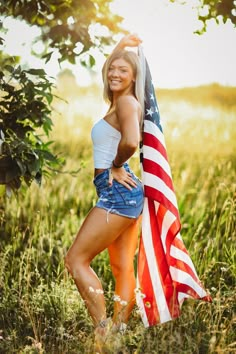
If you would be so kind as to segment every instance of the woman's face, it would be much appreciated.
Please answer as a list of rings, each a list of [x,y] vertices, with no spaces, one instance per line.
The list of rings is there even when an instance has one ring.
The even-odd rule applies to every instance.
[[[110,90],[114,93],[116,92],[121,94],[124,92],[131,93],[133,90],[134,78],[135,80],[133,70],[131,66],[128,62],[121,58],[120,58],[113,61],[108,69],[108,77],[107,77]]]

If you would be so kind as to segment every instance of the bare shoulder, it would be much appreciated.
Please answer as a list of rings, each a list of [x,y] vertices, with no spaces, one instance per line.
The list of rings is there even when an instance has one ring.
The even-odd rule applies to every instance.
[[[131,134],[132,136],[134,133],[134,127],[136,127],[135,131],[138,137],[139,128],[139,124],[141,120],[142,112],[140,103],[137,100],[134,96],[130,95],[125,95],[119,97],[116,103],[116,114],[117,120],[121,133],[121,134],[126,136]]]
[[[134,111],[135,111],[139,110],[141,106],[140,104],[134,96],[130,95],[123,95],[125,96],[121,96],[118,98],[116,106],[118,111],[123,111],[123,109],[128,110],[126,109],[130,109]]]

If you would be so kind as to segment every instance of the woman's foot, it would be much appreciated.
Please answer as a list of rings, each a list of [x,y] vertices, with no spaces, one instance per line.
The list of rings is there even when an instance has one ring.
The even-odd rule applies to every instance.
[[[111,318],[107,318],[109,319],[102,320],[99,324],[95,329],[94,349],[94,353],[97,354],[103,353],[104,354],[108,354],[121,352],[122,347],[123,348],[124,343],[124,338],[122,338],[127,328],[127,324],[123,322],[118,323],[114,323]]]
[[[113,325],[112,332],[115,333],[119,333],[123,335],[126,331],[127,327],[127,324],[123,322],[119,322],[121,323],[114,323]]]
[[[95,336],[94,341],[94,353],[98,354],[99,353],[107,353],[109,352],[107,346],[108,342],[107,340],[109,336],[111,333],[113,326],[113,322],[111,318],[107,318],[107,319],[100,321],[100,322],[96,327],[94,333]]]

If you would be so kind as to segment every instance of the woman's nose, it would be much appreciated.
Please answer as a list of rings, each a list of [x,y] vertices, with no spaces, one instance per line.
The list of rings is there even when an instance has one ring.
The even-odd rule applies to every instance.
[[[118,71],[117,70],[113,70],[111,74],[112,77],[117,77],[118,75]]]

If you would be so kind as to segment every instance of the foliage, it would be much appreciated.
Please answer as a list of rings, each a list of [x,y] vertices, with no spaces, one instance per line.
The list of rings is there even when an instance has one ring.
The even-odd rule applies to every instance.
[[[131,354],[191,354],[236,353],[235,334],[235,314],[236,256],[235,245],[236,237],[235,170],[236,166],[235,153],[236,132],[235,121],[235,109],[231,109],[230,101],[216,105],[214,100],[210,99],[199,108],[199,102],[195,103],[196,90],[193,90],[192,102],[188,96],[187,111],[183,110],[182,102],[175,98],[175,92],[171,95],[162,96],[159,101],[168,152],[182,223],[182,235],[202,282],[212,295],[213,300],[211,304],[199,301],[186,300],[182,309],[182,315],[177,320],[147,329],[143,327],[138,312],[134,309],[126,334],[120,339],[123,352]],[[52,138],[57,137],[57,141],[68,156],[67,169],[77,168],[79,160],[85,162],[78,179],[68,175],[57,174],[55,178],[46,180],[44,188],[40,192],[35,183],[24,195],[19,195],[18,201],[14,198],[7,200],[6,210],[0,212],[0,353],[76,354],[80,353],[91,354],[93,350],[93,327],[82,300],[77,291],[75,284],[64,269],[63,258],[85,216],[96,200],[95,190],[91,187],[93,175],[90,136],[91,121],[88,117],[78,116],[73,125],[69,125],[68,120],[62,116],[52,132]],[[108,314],[112,315],[113,280],[108,262],[108,255],[105,251],[93,260],[93,267],[103,282],[108,308]],[[131,161],[132,167],[138,171],[138,158]],[[214,96],[211,91],[215,87],[209,87],[209,98]],[[84,130],[77,131],[83,122]],[[223,98],[225,88],[220,87],[221,92]],[[111,349],[110,353],[117,353]]]
[[[50,150],[50,141],[45,145],[37,132],[38,128],[42,128],[44,133],[48,134],[52,126],[50,105],[52,101],[51,85],[43,70],[22,70],[17,64],[18,58],[6,56],[2,50],[0,56],[0,62],[4,68],[0,73],[1,92],[0,105],[0,165],[1,169],[0,176],[0,185],[3,184],[15,191],[20,187],[23,179],[29,186],[34,178],[40,184],[42,174],[59,161]],[[33,0],[2,0],[0,10],[0,16],[18,18],[25,21],[30,25],[38,26],[41,30],[40,40],[46,45],[42,57],[46,62],[50,60],[53,53],[57,51],[60,61],[67,60],[73,64],[79,56],[82,65],[93,66],[96,62],[89,50],[95,46],[101,50],[112,41],[112,35],[120,31],[121,17],[111,13],[109,7],[111,0],[61,0],[57,1]],[[103,27],[104,35],[96,35],[96,26]],[[0,25],[0,30],[4,32],[4,20]],[[6,71],[11,73],[10,82],[6,75]],[[0,46],[5,42],[0,37]],[[30,78],[34,75],[34,81]]]
[[[214,0],[203,0],[202,3],[201,9],[204,10],[204,14],[200,9],[199,14],[199,20],[203,21],[203,25],[202,32],[207,30],[207,21],[213,18],[218,24],[221,18],[225,24],[227,20],[231,21],[236,27],[236,10],[235,1],[233,0],[220,0],[222,1]]]
[[[24,20],[29,24],[38,26],[41,30],[41,36],[37,39],[45,42],[45,52],[43,57],[48,61],[55,50],[59,53],[60,61],[67,60],[74,64],[76,57],[80,56],[85,53],[88,53],[87,57],[82,56],[82,61],[85,65],[92,66],[95,61],[94,57],[89,53],[89,49],[95,46],[101,49],[112,42],[112,34],[123,31],[120,27],[121,17],[110,12],[109,5],[112,0],[98,0],[94,1],[88,0],[52,0],[48,1],[44,0],[27,0],[22,1],[14,0],[3,0],[0,9],[0,15],[7,16]],[[95,32],[91,33],[91,27],[95,24],[106,29],[106,34],[98,36]]]
[[[46,77],[44,70],[40,69],[34,69],[24,70],[19,66],[15,68],[7,64],[0,73],[0,90],[1,94],[0,103],[0,184],[4,185],[9,189],[15,190],[19,189],[23,179],[29,186],[34,179],[39,183],[41,183],[42,173],[47,171],[51,167],[59,164],[59,159],[49,151],[50,142],[45,144],[38,133],[38,129],[42,127],[42,132],[48,135],[52,126],[52,122],[50,117],[51,111],[50,107],[53,97],[51,92],[52,84]]]
[[[199,4],[197,5],[198,9],[198,17],[199,19],[202,23],[202,29],[196,32],[196,33],[201,34],[207,30],[207,21],[213,19],[219,24],[221,19],[225,24],[227,20],[231,21],[234,26],[236,26],[236,9],[235,0],[199,0]],[[185,1],[179,0],[169,0],[172,2],[178,2],[185,3]]]

